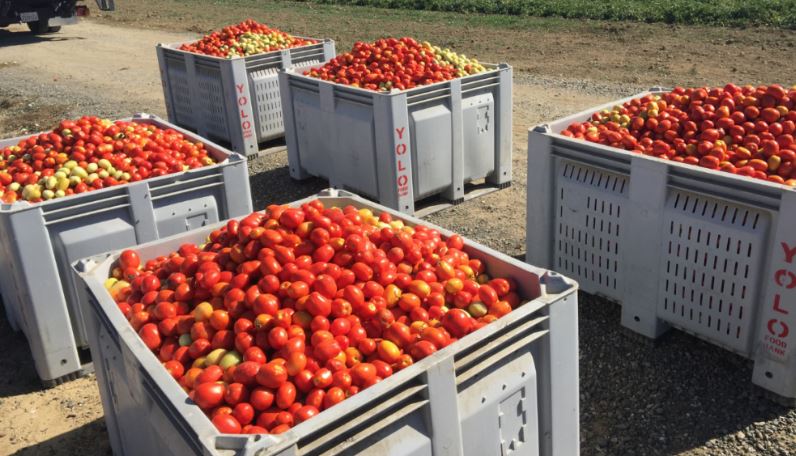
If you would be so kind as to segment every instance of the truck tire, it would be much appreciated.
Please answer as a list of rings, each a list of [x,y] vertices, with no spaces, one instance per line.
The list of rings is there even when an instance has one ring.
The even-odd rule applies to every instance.
[[[48,25],[48,20],[44,19],[36,22],[30,22],[26,23],[30,31],[34,34],[41,34],[54,33],[60,31],[61,27],[59,26],[52,26],[52,27]]]

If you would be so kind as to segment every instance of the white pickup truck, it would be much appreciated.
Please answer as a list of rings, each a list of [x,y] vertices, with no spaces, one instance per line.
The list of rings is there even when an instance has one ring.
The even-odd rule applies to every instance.
[[[88,16],[89,10],[87,6],[79,4],[82,0],[0,0],[0,27],[5,27],[12,24],[25,23],[31,31],[36,34],[53,33],[59,31],[62,25],[76,24],[79,16]],[[95,0],[100,10],[109,11],[114,10],[114,0]]]

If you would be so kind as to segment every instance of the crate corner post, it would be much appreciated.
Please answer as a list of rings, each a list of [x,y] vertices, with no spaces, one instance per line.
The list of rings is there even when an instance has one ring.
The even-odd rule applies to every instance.
[[[574,455],[580,452],[580,439],[572,437],[573,430],[579,436],[579,373],[578,360],[579,356],[578,327],[578,301],[577,290],[554,302],[548,310],[550,338],[541,344],[544,348],[535,353],[534,358],[539,367],[539,386],[541,393],[539,397],[541,438],[540,443],[543,455]]]
[[[459,420],[452,420],[451,417],[459,417],[459,412],[453,355],[433,366],[423,374],[428,385],[429,415],[432,432],[436,438],[432,439],[433,454],[456,456],[464,453],[461,426]]]
[[[226,61],[220,66],[221,73],[222,87],[226,92],[224,97],[227,114],[226,118],[230,135],[231,149],[245,156],[256,154],[259,150],[258,138],[253,106],[256,101],[254,93],[250,87],[245,58],[234,58]]]
[[[164,92],[164,102],[166,109],[168,122],[177,123],[177,116],[174,104],[170,78],[165,48],[163,44],[157,44],[156,49],[157,58],[159,66],[162,87]]]
[[[529,130],[528,135],[527,198],[526,205],[526,262],[540,267],[553,268],[553,247],[551,243],[554,238],[553,232],[554,226],[553,201],[555,197],[553,186],[554,159],[552,155],[552,146],[553,140],[546,125],[541,125]]]
[[[374,120],[376,132],[376,145],[378,192],[379,203],[409,215],[414,214],[414,188],[412,170],[411,136],[406,93],[396,94],[378,94],[373,97]],[[391,131],[387,131],[390,127],[395,128]]]
[[[753,353],[754,364],[753,383],[772,392],[786,401],[796,402],[796,358],[793,353],[793,346],[796,342],[796,273],[796,238],[793,228],[796,223],[796,190],[783,191],[778,213],[776,225],[773,229],[770,255],[771,263],[762,280],[764,289],[762,307],[757,325],[757,338]]]
[[[280,95],[283,114],[285,133],[285,141],[287,150],[289,174],[292,179],[301,181],[311,177],[303,168],[301,164],[301,152],[299,148],[298,131],[298,126],[295,116],[292,90],[291,85],[291,74],[290,70],[286,70],[278,72],[279,81]]]
[[[41,286],[41,277],[60,279],[57,262],[52,256],[53,247],[47,228],[42,222],[44,216],[40,207],[33,207],[15,213],[9,220],[9,226],[17,243],[17,249],[24,245],[24,253],[20,251],[12,258],[37,258],[41,261],[19,261],[16,267],[20,268],[21,284],[25,288],[18,304],[26,307],[21,312],[21,325],[28,341],[37,373],[46,385],[55,386],[63,377],[81,370],[81,363],[69,312],[60,286]],[[41,302],[48,303],[48,306],[36,305]]]
[[[620,271],[624,278],[624,288],[621,321],[622,326],[652,339],[657,338],[669,329],[669,325],[658,318],[657,311],[657,299],[659,295],[660,261],[649,261],[642,258],[652,253],[658,253],[662,247],[660,243],[662,229],[659,216],[664,209],[667,193],[668,165],[660,161],[649,160],[644,157],[632,157],[631,164],[628,221],[622,228],[625,232],[620,235],[625,240]]]
[[[495,137],[495,172],[487,177],[487,181],[491,184],[501,188],[509,184],[512,180],[513,125],[512,117],[513,107],[513,68],[506,64],[501,64],[498,74],[499,81],[496,95],[497,131]]]

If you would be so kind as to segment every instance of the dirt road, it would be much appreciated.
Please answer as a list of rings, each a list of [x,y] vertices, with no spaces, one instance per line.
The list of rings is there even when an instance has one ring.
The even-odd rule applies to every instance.
[[[129,102],[133,100],[143,107],[162,106],[162,96],[156,57],[153,48],[158,42],[173,42],[190,39],[195,34],[179,33],[151,30],[124,29],[124,33],[119,33],[119,28],[84,20],[77,26],[64,27],[62,31],[54,35],[36,36],[25,33],[16,33],[23,27],[11,27],[10,32],[0,32],[0,61],[18,66],[35,79],[64,83],[87,90],[102,92],[107,99],[119,102]]]
[[[743,454],[773,448],[769,455],[796,451],[794,413],[758,399],[750,390],[751,365],[741,358],[677,332],[667,337],[657,348],[628,336],[619,328],[617,307],[588,298],[581,305],[581,397],[583,454],[734,454],[715,450],[716,441]],[[78,25],[64,28],[60,34],[39,38],[15,32],[0,31],[0,138],[48,128],[60,118],[91,114],[118,118],[139,111],[165,115],[154,43],[180,41],[194,35],[84,21]],[[582,77],[590,63],[585,62],[569,76],[558,63],[549,67],[524,55],[518,59],[525,70],[516,72],[514,92],[514,182],[511,188],[430,216],[430,220],[516,257],[524,253],[527,154],[525,150],[528,126],[642,90],[651,77],[638,67],[628,68],[637,80],[602,78],[603,82]],[[103,454],[109,451],[96,384],[91,377],[41,391],[22,335],[9,333],[7,322],[0,320],[0,347],[5,348],[5,356],[0,357],[0,454]],[[285,202],[312,194],[326,185],[320,180],[297,183],[288,178],[286,153],[276,153],[250,162],[252,192],[258,209],[272,202]],[[513,51],[494,43],[496,55],[507,56]],[[731,72],[710,67],[710,74],[730,77]],[[237,19],[220,15],[215,20],[226,24]],[[202,24],[207,24],[213,12],[203,11]]]

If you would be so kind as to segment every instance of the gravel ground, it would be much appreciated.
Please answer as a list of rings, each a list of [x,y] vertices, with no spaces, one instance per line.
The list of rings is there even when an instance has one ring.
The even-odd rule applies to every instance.
[[[581,429],[582,455],[641,455],[674,454],[705,455],[796,455],[796,411],[766,401],[751,384],[752,362],[678,331],[671,331],[653,343],[621,328],[619,306],[581,293],[579,306]],[[0,321],[0,346],[13,347],[8,356],[0,357],[0,454],[43,454],[108,453],[108,444],[99,400],[92,376],[41,392],[20,334],[9,334],[5,321]],[[429,220],[520,259],[524,255],[527,154],[525,150],[526,128],[545,119],[551,119],[639,91],[645,87],[523,74],[515,77],[514,154],[514,181],[512,187],[428,216]],[[149,97],[106,96],[80,81],[67,78],[44,79],[31,76],[25,65],[3,62],[3,54],[0,50],[0,138],[44,128],[63,116],[71,117],[86,112],[111,117],[142,110],[164,115],[163,105]],[[268,204],[286,202],[308,196],[326,187],[326,182],[318,179],[296,182],[288,177],[286,152],[279,152],[252,160],[249,164],[254,205],[258,210]]]

